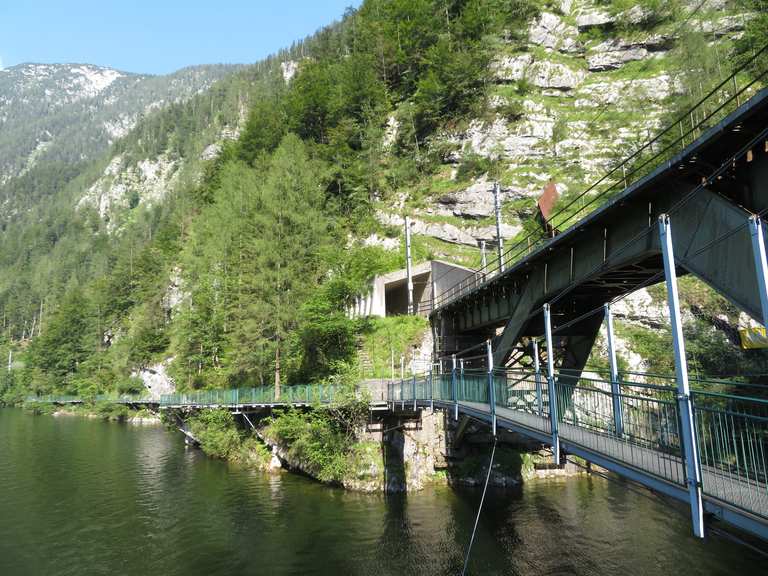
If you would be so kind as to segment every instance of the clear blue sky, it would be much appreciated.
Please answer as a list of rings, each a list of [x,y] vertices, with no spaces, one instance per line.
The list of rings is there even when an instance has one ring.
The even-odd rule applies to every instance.
[[[347,6],[359,6],[361,0],[0,0],[0,66],[7,67],[26,62],[45,63],[88,63],[141,73],[167,73],[189,65],[212,63],[252,63],[340,18]]]

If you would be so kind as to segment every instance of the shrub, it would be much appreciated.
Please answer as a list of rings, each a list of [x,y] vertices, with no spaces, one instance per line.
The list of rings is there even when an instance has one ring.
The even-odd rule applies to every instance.
[[[130,410],[126,405],[107,402],[99,402],[94,405],[94,410],[97,415],[106,420],[115,421],[125,421],[130,414]]]
[[[189,423],[192,434],[200,442],[200,446],[205,453],[216,458],[227,458],[233,456],[241,447],[241,435],[236,425],[233,415],[226,409],[203,410],[190,418]]]

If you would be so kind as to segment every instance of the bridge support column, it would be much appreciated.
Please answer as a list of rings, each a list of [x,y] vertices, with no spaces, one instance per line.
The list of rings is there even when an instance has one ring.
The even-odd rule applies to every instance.
[[[766,257],[765,245],[761,219],[758,215],[754,215],[749,218],[749,225],[751,234],[758,288],[760,298],[762,315],[762,322],[764,327],[768,327],[768,264]]]
[[[551,326],[551,316],[549,304],[544,304],[543,308],[544,318],[545,335],[547,346],[547,366],[548,372],[547,376],[549,403],[549,411],[554,459],[555,465],[560,465],[560,450],[558,430],[558,413],[554,369],[554,349]]]
[[[610,369],[611,387],[615,433],[617,437],[621,437],[623,433],[623,420],[619,380],[618,370],[611,309],[609,304],[605,304],[604,309],[604,315],[607,329],[608,351]]]
[[[458,407],[457,384],[457,371],[456,358],[455,353],[452,357],[451,387],[452,399],[454,403],[454,419],[458,421]]]
[[[535,375],[535,384],[537,407],[538,416],[543,416],[543,403],[541,373],[539,354],[538,343],[538,339],[533,339],[532,343],[533,349],[533,355]]]
[[[663,213],[659,218],[659,227],[665,274],[674,350],[677,382],[677,395],[679,415],[683,444],[683,454],[686,465],[686,480],[688,485],[694,535],[704,538],[704,524],[701,485],[701,474],[688,377],[687,363],[678,295],[676,269],[669,216]]]
[[[493,436],[496,437],[497,428],[496,405],[494,380],[493,361],[493,354],[491,340],[489,339],[486,344],[487,350],[487,354],[488,370],[489,402],[491,413],[491,424]]]

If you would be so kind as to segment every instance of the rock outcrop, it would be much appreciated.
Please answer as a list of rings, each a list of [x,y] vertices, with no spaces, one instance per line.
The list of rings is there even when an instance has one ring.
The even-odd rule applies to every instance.
[[[582,48],[577,38],[578,34],[577,28],[566,23],[556,15],[548,12],[543,12],[537,19],[532,22],[528,32],[528,39],[531,44],[538,45],[550,49],[561,51],[567,53],[579,52]]]

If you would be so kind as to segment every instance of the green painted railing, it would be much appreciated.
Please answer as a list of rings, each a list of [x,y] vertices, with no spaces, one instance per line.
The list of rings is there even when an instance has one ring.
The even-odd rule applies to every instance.
[[[27,396],[25,401],[29,403],[39,403],[62,404],[75,404],[82,403],[83,399],[80,397],[72,395],[42,395],[40,396]]]
[[[103,394],[91,397],[83,397],[71,395],[48,395],[27,397],[26,401],[31,403],[76,404],[87,402],[108,402],[122,404],[157,404],[162,407],[177,406],[193,407],[198,406],[231,406],[269,404],[325,404],[334,402],[342,396],[341,386],[314,384],[310,385],[294,385],[282,387],[280,397],[277,398],[274,386],[221,390],[201,390],[185,393],[165,394],[158,398],[144,395],[127,395]]]
[[[161,395],[159,403],[161,407],[178,406],[232,406],[270,404],[317,404],[332,403],[342,395],[341,387],[334,385],[311,384],[313,385],[294,385],[282,387],[280,397],[277,397],[274,386],[232,389],[228,390],[201,390],[192,392]]]
[[[687,486],[686,470],[681,438],[682,427],[676,390],[670,385],[646,384],[635,379],[619,381],[618,403],[614,404],[609,378],[586,377],[564,370],[555,374],[555,384],[558,428],[562,437],[597,450],[611,449],[610,456],[650,471],[655,475],[680,486]],[[755,514],[768,518],[768,399],[713,392],[696,389],[691,393],[703,493]],[[414,401],[422,404],[433,401],[486,404],[490,413],[488,373],[480,370],[456,370],[455,374],[424,374],[388,384],[388,401],[406,407]],[[494,370],[495,410],[503,409],[540,416],[540,430],[549,432],[550,404],[547,394],[546,374],[539,375],[541,385],[537,386],[535,373],[518,370]],[[613,412],[617,404],[622,416],[617,420]],[[529,417],[525,425],[537,425]],[[756,386],[733,382],[734,386]],[[719,387],[729,382],[717,380]],[[615,442],[606,449],[609,438]],[[621,429],[617,431],[617,421],[621,421]],[[674,384],[671,376],[667,381]]]

